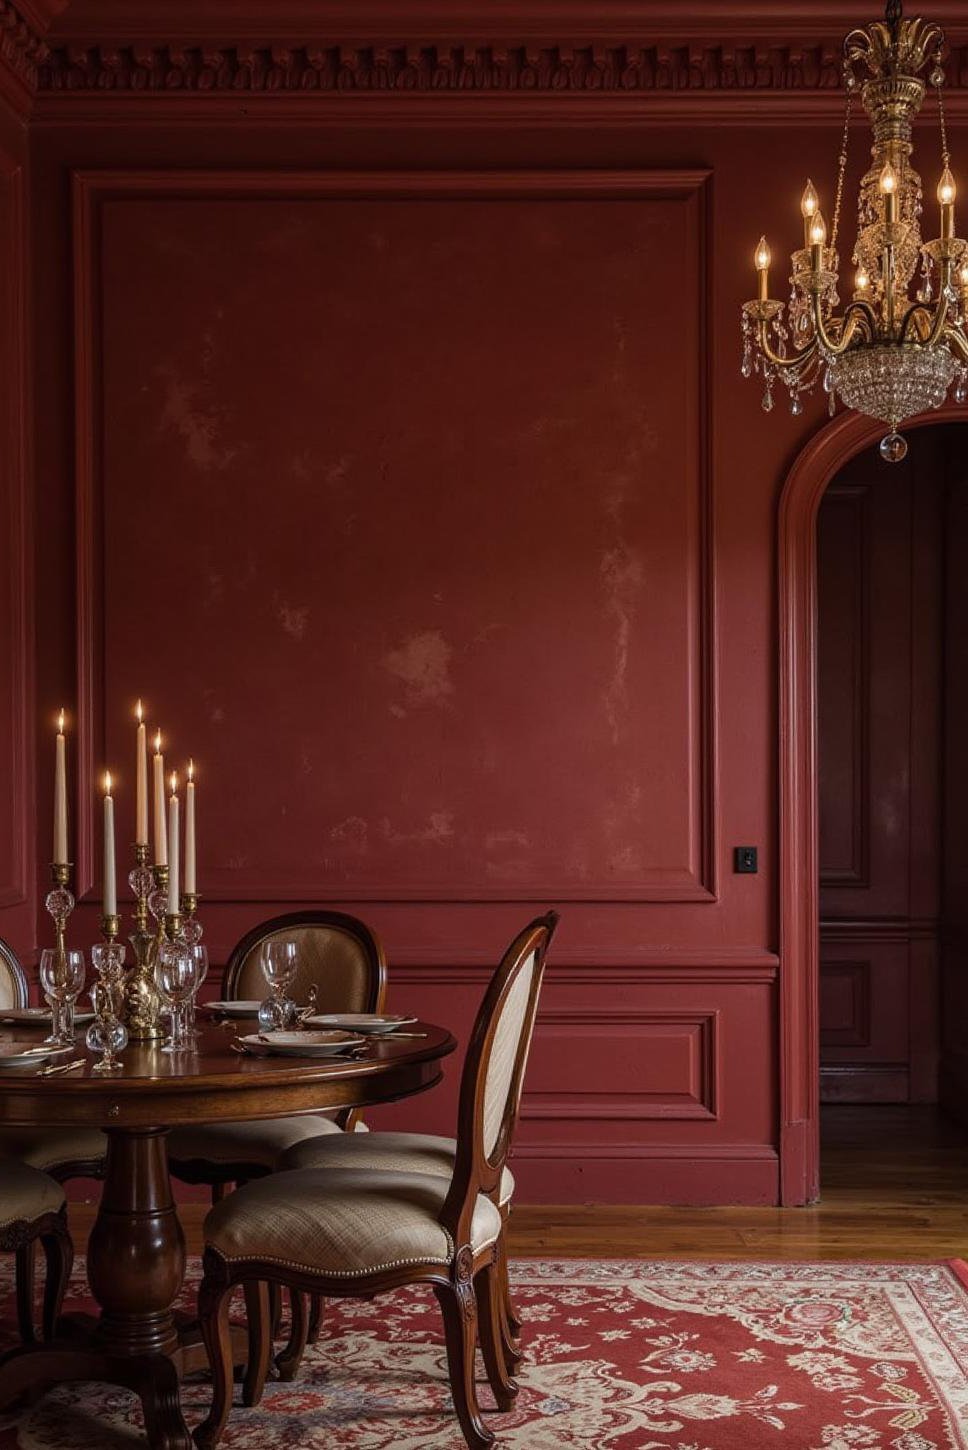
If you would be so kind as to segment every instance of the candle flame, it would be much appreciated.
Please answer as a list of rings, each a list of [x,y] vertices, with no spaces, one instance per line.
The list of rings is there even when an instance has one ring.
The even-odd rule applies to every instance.
[[[62,708],[59,713],[58,722],[58,733],[63,734],[65,726],[65,712]]]
[[[194,778],[194,764],[192,759],[190,759],[187,768],[187,778],[189,782],[193,782]]]
[[[143,706],[140,697],[136,706],[136,714],[139,725],[143,722]]]
[[[177,793],[177,773],[173,770],[170,777],[171,787],[171,792],[173,796]]]
[[[110,796],[112,791],[112,777],[110,771],[105,771],[104,786],[106,796]]]
[[[162,739],[160,727],[156,732],[155,741],[155,751],[158,755],[161,753]]]

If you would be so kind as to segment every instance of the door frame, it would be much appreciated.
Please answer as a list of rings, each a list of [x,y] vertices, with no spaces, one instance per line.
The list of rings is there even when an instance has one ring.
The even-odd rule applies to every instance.
[[[819,886],[816,675],[817,627],[816,519],[820,502],[828,485],[849,460],[883,437],[886,425],[854,413],[845,413],[820,430],[799,453],[786,477],[778,506],[778,531],[779,923],[780,1201],[787,1207],[814,1202],[819,1195]],[[967,421],[964,407],[947,406],[906,422],[904,432],[927,426]]]

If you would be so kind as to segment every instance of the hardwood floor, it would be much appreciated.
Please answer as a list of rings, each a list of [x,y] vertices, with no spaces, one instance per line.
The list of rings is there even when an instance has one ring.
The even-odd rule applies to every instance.
[[[771,1259],[932,1259],[968,1257],[968,1134],[927,1107],[902,1108],[835,1106],[824,1111],[821,1203],[807,1209],[608,1206],[516,1206],[512,1216],[511,1250],[519,1256]],[[190,1252],[199,1252],[204,1204],[185,1204],[181,1214]],[[77,1204],[70,1210],[76,1239],[83,1243],[94,1214],[93,1206]]]
[[[927,1107],[836,1107],[824,1111],[821,1203],[807,1209],[620,1207],[515,1208],[512,1219],[512,1253],[519,1255],[761,1259],[911,1259],[968,1258],[968,1134]]]

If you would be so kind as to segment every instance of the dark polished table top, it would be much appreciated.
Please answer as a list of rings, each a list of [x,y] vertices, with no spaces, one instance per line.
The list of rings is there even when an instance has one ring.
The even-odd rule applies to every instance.
[[[440,1060],[455,1050],[456,1041],[446,1029],[426,1023],[408,1024],[407,1031],[422,1037],[367,1037],[364,1055],[323,1058],[242,1055],[231,1047],[237,1036],[257,1031],[257,1024],[243,1020],[223,1025],[200,1026],[197,1050],[178,1054],[163,1053],[161,1045],[133,1043],[124,1050],[121,1070],[105,1075],[92,1072],[96,1058],[83,1047],[83,1032],[79,1032],[77,1054],[86,1058],[85,1065],[68,1072],[45,1077],[35,1066],[0,1069],[0,1123],[11,1125],[175,1125],[186,1122],[248,1119],[372,1104],[426,1090],[441,1076]],[[0,1040],[37,1042],[37,1034],[19,1027],[0,1033]]]

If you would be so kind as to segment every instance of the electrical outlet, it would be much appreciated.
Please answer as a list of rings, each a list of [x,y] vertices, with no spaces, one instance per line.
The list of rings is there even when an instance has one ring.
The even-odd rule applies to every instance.
[[[739,874],[756,874],[758,870],[758,849],[753,846],[739,846],[734,848],[734,873]]]

